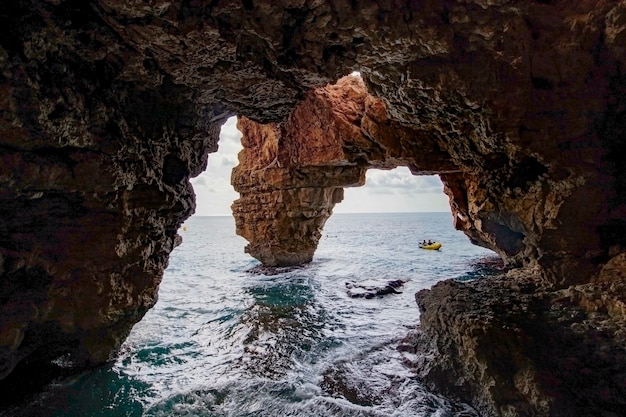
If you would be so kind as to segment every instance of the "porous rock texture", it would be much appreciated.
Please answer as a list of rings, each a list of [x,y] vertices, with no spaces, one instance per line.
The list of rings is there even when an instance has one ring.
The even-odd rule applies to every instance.
[[[485,416],[576,416],[589,415],[622,416],[626,405],[626,326],[624,321],[626,310],[626,254],[620,254],[606,264],[592,282],[573,286],[557,291],[537,287],[539,271],[515,269],[504,275],[470,283],[442,281],[429,290],[421,291],[415,296],[421,311],[421,329],[410,334],[400,345],[400,349],[415,353],[411,364],[425,381],[444,393],[470,401]]]
[[[115,352],[134,323],[153,305],[169,252],[180,241],[175,230],[194,210],[193,192],[187,180],[205,168],[208,153],[216,149],[218,129],[227,116],[236,114],[270,127],[242,121],[246,145],[239,170],[251,173],[232,177],[243,197],[234,206],[240,234],[271,236],[279,251],[252,239],[249,251],[267,263],[301,263],[311,259],[321,226],[341,196],[341,187],[361,184],[365,168],[406,165],[416,174],[441,174],[457,226],[475,243],[495,249],[509,265],[525,267],[503,279],[471,284],[443,283],[417,297],[424,321],[413,350],[434,359],[421,365],[423,377],[438,388],[472,402],[490,415],[556,415],[615,414],[625,387],[622,350],[617,349],[624,325],[620,254],[624,252],[626,187],[624,159],[626,119],[626,3],[607,0],[446,0],[442,1],[204,0],[13,0],[0,9],[0,376],[23,374],[61,357],[78,368],[103,363]],[[349,111],[331,97],[345,94],[323,86],[359,69],[369,93],[344,93],[359,106]],[[299,136],[284,148],[281,143],[305,126],[299,122],[333,121],[319,138]],[[606,391],[585,390],[592,399],[583,404],[572,387],[589,375],[605,382]],[[564,351],[588,352],[593,359],[581,368],[562,360]],[[288,229],[302,241],[291,246],[282,238]],[[591,327],[598,322],[608,330],[597,335]],[[476,320],[461,320],[467,310]]]
[[[287,266],[310,262],[322,233],[323,226],[332,213],[333,206],[343,199],[343,187],[362,186],[365,182],[365,174],[368,168],[390,169],[400,166],[409,166],[414,173],[443,172],[458,172],[458,168],[451,162],[448,154],[440,150],[436,142],[422,138],[422,132],[389,119],[384,102],[368,94],[362,79],[357,76],[346,76],[331,85],[311,90],[284,122],[263,124],[241,117],[238,125],[243,134],[242,140],[243,150],[239,156],[239,165],[233,170],[231,183],[241,196],[232,206],[238,233],[249,241],[246,251],[268,266]]]

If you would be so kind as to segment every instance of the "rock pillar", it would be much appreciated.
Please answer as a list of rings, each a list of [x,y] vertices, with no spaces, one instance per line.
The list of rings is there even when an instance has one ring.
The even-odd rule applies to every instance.
[[[260,125],[241,117],[237,126],[243,133],[244,150],[240,154],[240,164],[233,170],[232,184],[242,197],[231,205],[236,222],[237,233],[249,241],[245,251],[268,266],[291,266],[310,262],[319,241],[324,224],[332,213],[333,207],[343,199],[343,186],[363,185],[365,180],[365,169],[357,166],[318,167],[291,165],[290,160],[279,154],[278,150],[281,134],[281,125]]]
[[[330,85],[310,91],[284,123],[260,124],[244,117],[239,118],[238,127],[243,132],[242,143],[244,148],[239,157],[239,164],[233,171],[231,183],[241,196],[232,206],[238,233],[249,241],[246,251],[266,265],[273,266],[296,265],[311,261],[325,223],[331,214],[334,205],[343,199],[343,187],[363,186],[365,182],[365,173],[369,168],[390,169],[400,166],[409,166],[415,173],[454,172],[458,170],[447,153],[441,151],[436,142],[419,131],[389,120],[384,102],[368,94],[361,77],[347,76]],[[420,142],[418,149],[412,150],[406,146],[407,142]]]

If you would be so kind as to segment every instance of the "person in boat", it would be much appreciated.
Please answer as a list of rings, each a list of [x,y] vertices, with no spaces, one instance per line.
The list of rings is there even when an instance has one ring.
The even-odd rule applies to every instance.
[[[427,245],[432,245],[433,243],[429,238]]]

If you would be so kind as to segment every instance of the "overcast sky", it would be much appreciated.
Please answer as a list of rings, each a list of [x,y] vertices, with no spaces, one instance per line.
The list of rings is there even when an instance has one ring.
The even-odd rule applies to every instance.
[[[368,170],[366,186],[361,187],[345,188],[345,199],[334,207],[334,213],[391,212],[433,212],[450,211],[447,197],[443,192],[443,186],[438,176],[412,176],[407,168],[401,167],[390,171]],[[197,197],[196,216],[231,215],[230,204],[239,197],[230,184],[231,169],[238,164],[237,155],[241,148],[240,140],[241,134],[236,128],[236,117],[228,120],[222,128],[218,152],[209,155],[208,167],[204,173],[191,180]]]

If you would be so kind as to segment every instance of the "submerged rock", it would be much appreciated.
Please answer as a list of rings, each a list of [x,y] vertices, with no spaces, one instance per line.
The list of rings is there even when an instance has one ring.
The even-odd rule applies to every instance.
[[[400,294],[403,292],[396,290],[403,286],[408,281],[404,280],[394,280],[383,282],[372,280],[366,280],[368,281],[350,282],[346,282],[345,284],[348,289],[347,294],[352,298],[365,298],[370,299],[378,296],[382,296],[390,294]]]
[[[288,266],[284,267],[268,266],[261,264],[253,267],[245,271],[246,272],[255,275],[262,275],[271,276],[289,272],[303,268],[302,266]]]

